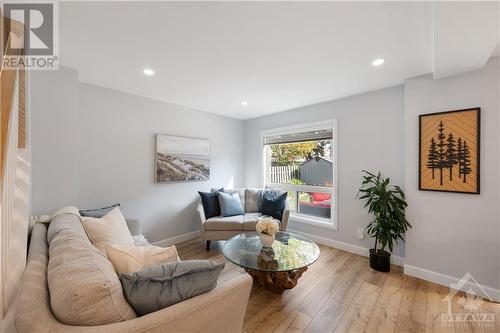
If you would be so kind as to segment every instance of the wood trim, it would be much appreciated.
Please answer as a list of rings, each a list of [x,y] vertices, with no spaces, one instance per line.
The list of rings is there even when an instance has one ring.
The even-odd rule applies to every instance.
[[[26,148],[26,122],[25,99],[25,69],[19,69],[18,72],[18,131],[18,148],[22,149]]]
[[[9,126],[11,114],[11,109],[13,97],[15,89],[15,85],[17,69],[6,69],[4,63],[7,55],[2,55],[2,64],[0,72],[0,178],[0,185],[3,184],[6,156],[8,141]],[[19,28],[23,26],[18,22],[13,21],[7,18],[2,17],[4,24],[4,29],[13,28],[13,31],[4,31],[4,35],[7,34],[8,38],[6,42],[5,54],[9,51],[10,47],[17,51],[17,53],[9,52],[9,58],[14,58],[17,63],[21,55],[21,51],[23,43],[23,32],[19,32]],[[15,42],[19,45],[10,45]],[[13,36],[18,37],[19,38],[10,38]]]

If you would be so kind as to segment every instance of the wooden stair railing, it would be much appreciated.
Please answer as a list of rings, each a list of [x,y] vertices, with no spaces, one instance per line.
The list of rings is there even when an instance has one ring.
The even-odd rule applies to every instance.
[[[19,257],[19,253],[26,253],[29,221],[29,154],[19,149],[26,146],[25,83],[25,70],[19,66],[13,68],[7,66],[7,60],[17,65],[23,54],[23,48],[24,26],[18,22],[9,19],[5,19],[0,10],[0,325],[8,312],[13,306],[19,281],[25,266],[25,256]]]
[[[16,21],[5,18],[1,15],[2,23],[2,35],[4,39],[2,42],[2,55],[0,73],[0,186],[3,184],[5,169],[6,154],[8,145],[9,129],[9,125],[11,116],[12,100],[17,87],[19,95],[19,115],[20,119],[19,123],[18,140],[18,144],[20,148],[26,147],[26,132],[25,127],[26,123],[25,108],[25,77],[24,69],[12,68],[8,68],[6,64],[6,59],[9,58],[17,63],[22,56],[23,34],[23,25]],[[17,73],[18,75],[18,86],[15,85]]]

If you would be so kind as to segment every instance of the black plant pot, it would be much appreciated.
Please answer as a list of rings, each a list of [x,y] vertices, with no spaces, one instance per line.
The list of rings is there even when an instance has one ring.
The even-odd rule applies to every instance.
[[[389,272],[390,270],[390,258],[391,254],[385,251],[384,251],[372,249],[369,250],[370,256],[370,267],[375,270],[382,272]]]

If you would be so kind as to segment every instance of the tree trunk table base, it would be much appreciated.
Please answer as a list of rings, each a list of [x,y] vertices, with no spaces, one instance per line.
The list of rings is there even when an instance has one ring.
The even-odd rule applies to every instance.
[[[245,271],[251,276],[252,276],[255,282],[259,283],[261,286],[271,290],[276,293],[281,294],[287,289],[291,289],[296,286],[298,280],[307,269],[306,267],[295,270],[278,272],[258,271],[259,270],[245,269]]]

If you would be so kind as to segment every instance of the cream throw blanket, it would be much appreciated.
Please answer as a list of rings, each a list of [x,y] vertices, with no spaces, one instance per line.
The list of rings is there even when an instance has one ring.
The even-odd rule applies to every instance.
[[[71,206],[67,206],[59,209],[52,215],[46,215],[34,216],[33,218],[33,222],[36,223],[49,223],[56,217],[60,215],[69,214],[74,215],[81,219],[81,216],[79,212],[78,208]]]

